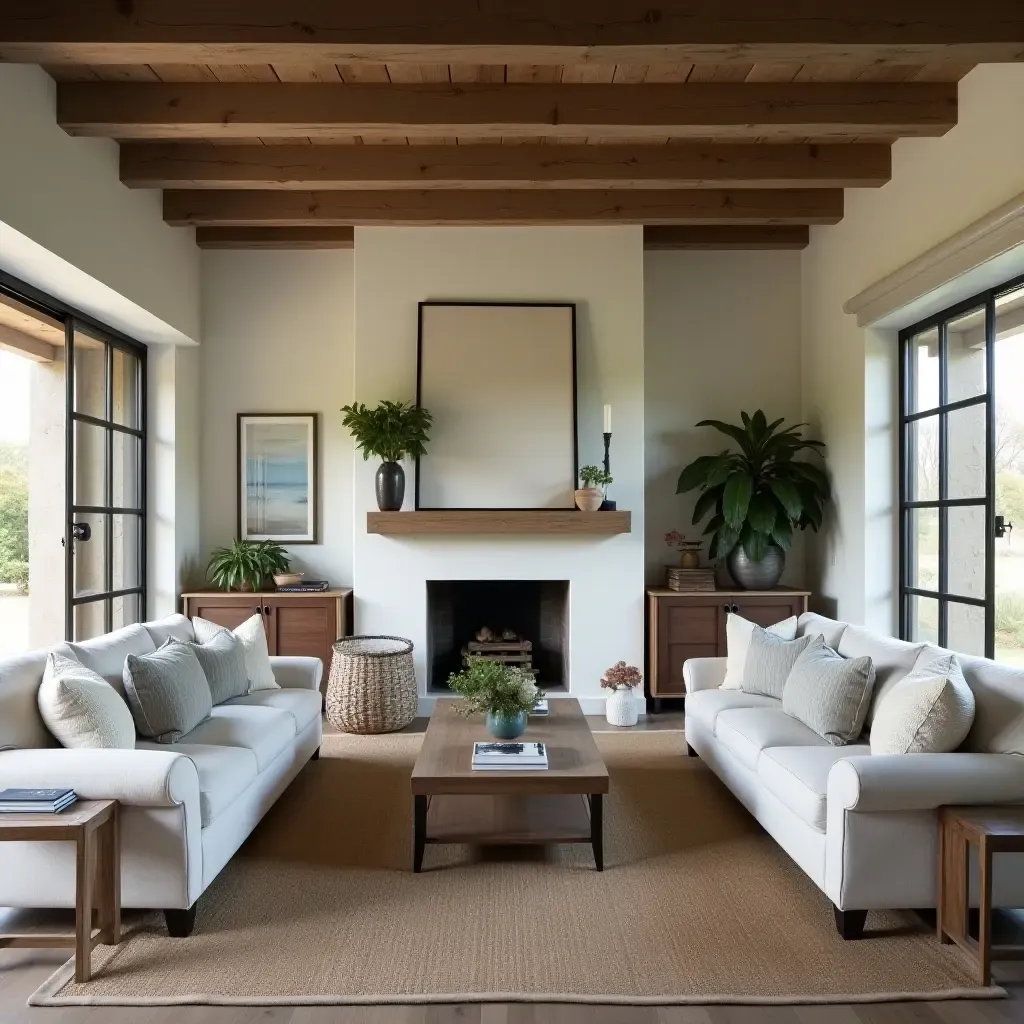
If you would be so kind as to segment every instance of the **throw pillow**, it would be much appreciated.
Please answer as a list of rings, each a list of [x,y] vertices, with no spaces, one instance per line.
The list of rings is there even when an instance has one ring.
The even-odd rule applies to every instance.
[[[852,743],[861,735],[874,686],[875,673],[871,657],[845,659],[823,643],[807,648],[794,663],[783,690],[783,712],[800,721],[834,746]]]
[[[975,712],[974,695],[954,655],[945,652],[919,665],[892,688],[877,707],[870,731],[871,754],[947,753],[956,750],[965,739],[973,723]]]
[[[249,692],[280,688],[274,676],[270,660],[262,616],[255,614],[231,631],[241,642],[244,652],[246,669],[249,685]],[[196,616],[192,621],[197,643],[206,643],[225,628],[210,621]]]
[[[813,646],[818,647],[825,645],[819,635],[810,635],[787,641],[755,625],[751,638],[743,678],[742,691],[782,699],[786,681],[796,661],[804,651]]]
[[[159,743],[174,743],[209,717],[212,707],[210,688],[195,652],[191,646],[168,639],[162,647],[150,654],[127,656],[124,672],[124,683],[129,705],[138,733]]]
[[[193,649],[209,685],[213,705],[218,705],[232,698],[245,695],[249,688],[243,644],[236,636],[226,630],[221,630],[205,643],[186,641],[173,637],[169,637],[170,643],[185,644]]]
[[[41,717],[52,735],[66,748],[135,749],[136,730],[131,712],[121,695],[97,673],[77,662],[58,653],[50,653],[47,658],[42,681],[37,692],[37,701]]]
[[[743,675],[752,634],[755,629],[761,628],[754,623],[734,613],[728,613],[726,623],[727,655],[726,675],[721,685],[721,689],[742,689]],[[767,632],[786,640],[796,639],[798,620],[793,616],[766,628]]]

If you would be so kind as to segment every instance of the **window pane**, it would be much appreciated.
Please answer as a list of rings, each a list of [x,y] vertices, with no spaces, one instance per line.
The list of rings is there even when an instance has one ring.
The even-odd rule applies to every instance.
[[[106,344],[77,329],[74,336],[74,349],[75,353],[74,370],[75,411],[106,420]]]
[[[948,498],[986,498],[986,410],[984,404],[954,411],[947,414],[947,426]]]
[[[932,329],[912,339],[909,347],[911,392],[910,412],[915,412],[937,407],[939,403],[939,380],[938,329]]]
[[[938,611],[939,603],[937,599],[920,597],[911,595],[909,599],[910,605],[909,625],[910,635],[908,639],[919,642],[927,642],[938,643]]]
[[[112,383],[113,417],[114,422],[137,428],[140,426],[138,384],[138,372],[139,364],[136,356],[118,348],[113,348],[113,378]]]
[[[985,608],[950,602],[948,606],[948,638],[945,646],[954,651],[972,655],[985,656]]]
[[[140,585],[139,544],[139,517],[134,515],[114,515],[112,527],[112,590],[128,589]]]
[[[105,476],[107,429],[90,424],[75,421],[74,425],[75,439],[74,465],[75,471],[75,484],[74,503],[79,505],[106,506],[106,480]]]
[[[106,599],[79,605],[74,608],[74,640],[80,642],[100,636],[107,632],[106,627],[105,614],[107,603]]]
[[[981,599],[985,598],[986,574],[985,570],[986,560],[987,516],[985,507],[954,507],[948,509],[948,562],[947,571],[948,593]]]
[[[947,323],[947,401],[951,403],[986,394],[985,310],[983,306]]]
[[[910,509],[909,514],[911,558],[908,568],[909,586],[918,589],[939,590],[939,517],[937,509]]]
[[[138,438],[113,430],[113,503],[114,507],[138,508],[140,504],[139,488],[140,452],[140,442]]]
[[[103,514],[88,514],[80,513],[75,516],[75,523],[88,526],[90,531],[90,540],[74,540],[74,596],[80,596],[93,593],[100,593],[106,591],[106,542],[105,529],[107,516]]]
[[[909,500],[930,501],[937,500],[939,496],[938,481],[939,451],[939,417],[938,415],[911,422],[907,425],[908,435],[907,461],[910,489]]]
[[[139,595],[126,595],[112,599],[112,629],[117,629],[141,621],[139,607]]]

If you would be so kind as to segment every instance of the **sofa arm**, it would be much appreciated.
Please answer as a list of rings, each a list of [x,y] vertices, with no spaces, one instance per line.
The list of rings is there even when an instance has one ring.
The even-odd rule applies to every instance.
[[[115,799],[125,805],[145,807],[171,807],[183,804],[194,809],[198,820],[200,795],[198,773],[194,762],[187,756],[171,751],[135,750],[42,748],[10,750],[0,753],[0,788],[47,788],[70,787],[83,799]]]
[[[943,753],[936,754],[858,755],[838,762],[830,769],[827,785],[827,804],[865,813],[935,809],[944,805],[967,804],[991,804],[1024,802],[1024,758],[1011,754]]]
[[[682,673],[687,694],[699,690],[719,688],[725,679],[727,659],[723,658],[691,658],[684,663]]]
[[[272,656],[270,660],[273,673],[276,680],[281,688],[298,688],[315,690],[319,688],[323,670],[323,663],[319,658],[298,656]]]

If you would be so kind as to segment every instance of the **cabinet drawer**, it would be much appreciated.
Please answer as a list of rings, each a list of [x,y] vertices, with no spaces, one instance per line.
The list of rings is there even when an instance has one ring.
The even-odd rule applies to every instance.
[[[684,639],[689,643],[718,644],[719,613],[717,604],[695,605],[691,603],[684,604],[667,604],[663,614],[664,620],[662,628],[666,630],[665,636],[670,644]]]

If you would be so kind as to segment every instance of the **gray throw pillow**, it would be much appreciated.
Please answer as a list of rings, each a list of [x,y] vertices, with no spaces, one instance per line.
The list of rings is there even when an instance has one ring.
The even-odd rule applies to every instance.
[[[170,637],[171,643],[186,644],[194,651],[208,683],[213,705],[219,705],[232,698],[244,695],[248,692],[249,686],[244,647],[241,641],[229,631],[222,630],[206,643],[198,643]]]
[[[190,645],[174,642],[169,639],[161,648],[149,654],[127,656],[123,676],[127,699],[138,733],[159,743],[174,743],[209,717],[212,707],[210,688],[196,654]]]
[[[782,699],[785,683],[793,666],[802,653],[809,647],[824,645],[820,635],[802,637],[788,641],[755,626],[751,639],[744,668],[742,691]]]
[[[823,644],[808,649],[797,659],[786,681],[783,694],[783,711],[806,725],[832,745],[845,745],[858,739],[862,733],[875,682],[875,671],[872,659],[866,656],[846,659]]]

